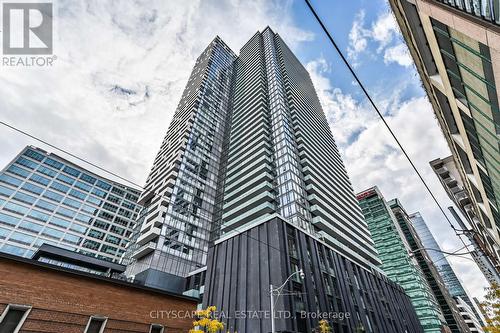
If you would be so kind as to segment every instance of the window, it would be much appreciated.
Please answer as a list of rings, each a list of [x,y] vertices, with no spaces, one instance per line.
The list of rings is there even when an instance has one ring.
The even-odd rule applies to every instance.
[[[104,211],[101,211],[98,216],[109,221],[111,221],[113,219],[113,215],[110,214]]]
[[[112,224],[110,231],[114,233],[116,233],[122,235],[124,234],[125,230],[126,229],[113,225]]]
[[[1,248],[2,253],[3,252],[8,253],[13,255],[22,256],[26,253],[26,249],[17,246],[6,244]],[[2,333],[4,332],[2,331],[1,331]]]
[[[135,209],[135,205],[133,203],[126,201],[124,201],[122,205],[122,206],[131,210],[134,210]]]
[[[22,177],[25,178],[27,178],[30,174],[30,172],[26,170],[15,165],[11,165],[7,170],[9,172]]]
[[[88,183],[93,184],[97,181],[97,179],[89,175],[82,173],[82,176],[81,174],[80,179],[82,179],[84,181]]]
[[[28,216],[32,218],[43,222],[47,222],[49,220],[50,216],[46,214],[36,210],[31,210]]]
[[[108,197],[108,201],[118,204],[120,203],[121,199],[118,197],[110,194]]]
[[[40,166],[37,171],[46,175],[53,178],[54,177],[57,175],[57,172],[49,168],[42,166]]]
[[[63,164],[50,158],[46,158],[46,161],[45,159],[44,164],[48,165],[55,168],[59,170],[63,167]]]
[[[70,224],[70,222],[66,220],[58,218],[54,216],[54,217],[51,218],[49,223],[63,228],[67,228]]]
[[[98,210],[95,208],[91,206],[87,205],[84,204],[82,208],[82,211],[87,212],[87,213],[95,215],[96,214]]]
[[[75,187],[79,188],[86,191],[86,192],[90,192],[91,188],[91,186],[85,183],[78,181],[77,181],[75,185]]]
[[[17,192],[14,196],[13,198],[21,202],[32,204],[36,201],[36,198],[30,195],[25,194],[21,192]]]
[[[76,200],[68,198],[66,198],[65,200],[64,198],[63,204],[67,206],[72,207],[76,209],[79,209],[81,207],[82,203]]]
[[[71,196],[78,198],[82,200],[86,200],[85,199],[87,195],[83,192],[79,191],[75,189],[72,189],[69,194]]]
[[[4,209],[21,215],[25,215],[29,210],[30,209],[23,206],[10,202],[5,205]]]
[[[103,208],[107,210],[112,212],[116,212],[118,209],[118,207],[107,202],[105,202],[103,206]]]
[[[40,187],[33,184],[27,183],[26,183],[22,186],[22,190],[23,189],[30,192],[37,194],[41,194],[43,192],[43,188]]]
[[[56,190],[61,192],[66,193],[69,191],[69,187],[60,183],[54,181],[51,185],[50,187]]]
[[[47,178],[37,174],[33,174],[29,179],[35,182],[46,186],[50,183],[50,179]]]
[[[150,328],[150,333],[163,333],[164,331],[164,327],[162,325],[156,324],[152,324]]]
[[[104,244],[101,249],[102,252],[113,255],[116,253],[117,248],[115,247],[114,247]]]
[[[92,217],[82,214],[79,213],[75,218],[77,220],[84,223],[89,224],[93,219]]]
[[[59,174],[57,177],[57,179],[65,183],[72,185],[74,183],[75,179],[71,177],[67,176],[63,174]]]
[[[14,163],[16,163],[22,165],[31,169],[35,169],[38,165],[38,164],[25,158],[21,157]]]
[[[63,172],[64,172],[75,177],[78,177],[80,173],[78,170],[68,166],[65,166],[63,170]]]
[[[21,220],[17,218],[12,216],[1,213],[0,214],[0,223],[6,224],[9,225],[15,225]]]
[[[118,245],[120,243],[121,239],[117,237],[110,235],[109,234],[106,238],[106,241],[113,244]]]
[[[98,228],[106,230],[108,229],[110,224],[99,220],[97,220],[94,222],[94,226]]]
[[[31,307],[27,306],[13,305],[9,304],[3,313],[0,317],[0,332],[5,333],[15,333],[19,332],[19,331],[27,317],[30,311]]]
[[[11,185],[17,187],[23,182],[17,178],[10,176],[6,174],[2,174],[1,176],[0,174],[0,182],[3,182]]]
[[[44,231],[41,233],[43,234],[50,237],[57,239],[63,238],[64,232],[48,227],[46,227]]]
[[[125,193],[125,191],[116,187],[113,187],[111,192],[118,195],[123,196]]]
[[[94,250],[98,250],[100,245],[101,244],[95,241],[89,240],[85,240],[83,244],[83,247],[88,248]]]
[[[107,320],[107,318],[99,317],[94,317],[94,316],[90,318],[84,333],[102,333],[104,330]]]
[[[32,222],[27,221],[23,221],[19,224],[18,228],[33,232],[34,233],[39,233],[43,228],[43,226],[39,224]]]
[[[85,227],[75,223],[70,227],[70,230],[83,234],[85,234],[87,232],[88,228]]]
[[[96,186],[108,191],[111,189],[111,185],[103,181],[99,180],[98,179]]]
[[[106,192],[100,190],[96,188],[95,187],[92,191],[92,194],[96,195],[102,198],[104,198],[106,196]]]
[[[35,237],[31,236],[27,234],[15,231],[15,232],[12,233],[10,237],[10,240],[15,242],[18,243],[30,246],[35,240]]]
[[[57,206],[48,202],[44,200],[40,199],[36,204],[36,206],[47,211],[52,212],[55,210]]]
[[[48,190],[42,195],[45,197],[57,202],[61,202],[61,201],[63,198],[63,196],[55,192]]]
[[[38,161],[42,161],[44,157],[44,155],[33,150],[29,149],[22,155],[29,157]]]
[[[102,202],[102,200],[92,196],[89,196],[87,199],[87,201],[94,204],[98,206],[100,206]]]
[[[14,193],[14,190],[11,189],[0,185],[0,195],[8,197]]]
[[[60,215],[72,218],[74,217],[76,213],[73,210],[67,209],[63,207],[59,207],[57,211],[57,214],[61,214]]]
[[[70,243],[78,245],[81,242],[82,238],[75,235],[70,234],[66,234],[64,238],[64,240]]]
[[[89,237],[96,238],[102,240],[104,237],[105,233],[102,232],[94,229],[91,229],[88,234]]]
[[[6,239],[9,234],[11,230],[3,228],[0,227],[0,239]]]

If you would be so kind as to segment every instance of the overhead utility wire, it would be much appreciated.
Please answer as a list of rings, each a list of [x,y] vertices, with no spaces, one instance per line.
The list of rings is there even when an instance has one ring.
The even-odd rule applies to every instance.
[[[458,231],[446,214],[444,210],[433,193],[410,157],[398,139],[380,111],[373,100],[354,70],[338,46],[330,33],[320,18],[309,0],[305,0],[305,1],[311,12],[334,47],[344,63],[347,67],[360,87],[372,106],[399,147],[415,172],[438,207],[441,212],[463,244],[468,250],[467,246],[458,233]]]
[[[100,170],[116,177],[128,183],[143,189],[143,186],[137,184],[111,171],[105,169],[99,166],[94,163],[84,159],[62,148],[60,148],[48,142],[22,130],[12,125],[6,123],[0,120],[0,124],[5,126],[21,134],[40,142],[50,147],[66,154],[78,160],[94,167]]]

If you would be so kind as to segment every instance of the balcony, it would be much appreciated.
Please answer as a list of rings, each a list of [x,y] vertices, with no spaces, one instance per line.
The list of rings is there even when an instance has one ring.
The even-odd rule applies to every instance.
[[[435,172],[439,175],[442,175],[448,173],[449,170],[444,166],[441,167],[436,169],[435,168]]]
[[[142,245],[148,242],[149,242],[160,235],[161,231],[161,229],[156,227],[152,227],[151,229],[145,232],[138,237],[137,242],[140,245]]]
[[[463,207],[467,205],[472,202],[471,201],[468,193],[464,190],[461,191],[456,193],[455,196],[456,201],[460,207]]]
[[[136,251],[132,254],[131,258],[137,260],[154,251],[156,247],[156,243],[152,242],[150,242],[145,245],[142,246]]]

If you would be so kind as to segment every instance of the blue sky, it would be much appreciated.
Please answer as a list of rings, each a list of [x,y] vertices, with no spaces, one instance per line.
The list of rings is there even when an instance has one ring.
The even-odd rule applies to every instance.
[[[0,107],[2,119],[140,184],[144,182],[197,56],[217,34],[236,52],[257,31],[269,25],[283,37],[309,71],[314,83],[356,191],[375,185],[379,186],[388,200],[399,196],[409,213],[419,210],[445,250],[456,250],[460,244],[378,119],[302,0],[270,0],[115,1],[56,1],[55,29],[56,35],[54,50],[57,60],[52,68],[0,68]],[[427,163],[434,158],[446,156],[449,152],[398,30],[386,2],[381,0],[357,0],[349,1],[313,0],[313,4],[383,112],[427,181],[445,207],[450,203]],[[473,263],[468,260],[453,258],[451,263],[473,295],[481,297],[486,283]],[[25,144],[38,144],[0,127],[0,141],[4,144],[0,156],[0,164],[6,164]]]

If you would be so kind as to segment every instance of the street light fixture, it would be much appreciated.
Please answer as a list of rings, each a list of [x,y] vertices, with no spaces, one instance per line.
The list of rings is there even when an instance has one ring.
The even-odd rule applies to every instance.
[[[271,333],[275,333],[275,324],[274,309],[280,296],[281,296],[283,290],[285,286],[292,277],[298,274],[300,279],[302,280],[306,277],[302,269],[300,269],[289,276],[282,285],[276,288],[275,289],[271,283],[270,287],[271,315]],[[275,294],[276,292],[276,299],[274,298]]]

